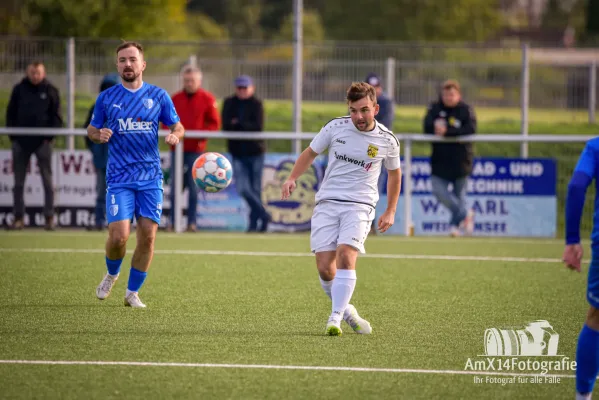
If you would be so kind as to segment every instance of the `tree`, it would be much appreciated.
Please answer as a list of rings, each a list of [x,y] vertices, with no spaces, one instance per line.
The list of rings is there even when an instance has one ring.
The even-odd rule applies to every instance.
[[[12,32],[5,32],[40,36],[63,37],[120,38],[134,38],[138,39],[157,38],[164,39],[181,38],[189,34],[185,21],[186,17],[185,10],[186,0],[129,0],[125,2],[120,0],[22,0],[11,18],[18,17],[21,21],[21,27],[11,28]]]
[[[380,0],[361,0],[360,5],[360,12],[348,11],[346,0],[330,0],[322,5],[321,15],[329,37],[341,40],[372,40],[389,41],[393,40],[424,41],[466,41],[477,42],[486,40],[496,34],[503,23],[497,0]]]

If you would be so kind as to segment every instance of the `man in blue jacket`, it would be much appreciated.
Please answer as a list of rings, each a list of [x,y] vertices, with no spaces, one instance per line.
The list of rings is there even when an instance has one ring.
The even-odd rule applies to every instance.
[[[97,195],[95,209],[95,222],[94,226],[90,225],[86,228],[89,230],[103,230],[105,225],[105,214],[106,182],[106,170],[108,155],[108,144],[98,144],[94,143],[86,136],[85,138],[87,147],[91,152],[93,156],[93,161],[96,172],[96,189]],[[120,77],[116,74],[112,73],[104,76],[100,86],[100,92],[105,90],[120,83]],[[89,126],[95,105],[92,105],[83,128],[86,128]]]

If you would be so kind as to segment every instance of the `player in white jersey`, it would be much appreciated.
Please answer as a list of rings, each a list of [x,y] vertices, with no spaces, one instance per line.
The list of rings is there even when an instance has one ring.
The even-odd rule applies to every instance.
[[[282,187],[282,198],[287,200],[296,186],[295,180],[306,171],[318,155],[328,149],[328,164],[322,184],[316,195],[316,203],[311,222],[311,249],[314,253],[322,287],[332,301],[332,311],[325,329],[326,335],[337,336],[343,334],[340,325],[343,318],[357,333],[369,335],[372,331],[370,323],[359,316],[355,308],[350,302],[356,283],[356,261],[359,253],[365,253],[364,243],[370,230],[379,196],[377,182],[383,165],[387,168],[389,177],[387,186],[388,198],[387,209],[378,220],[378,231],[385,232],[394,222],[401,184],[400,147],[397,138],[385,127],[375,120],[379,107],[376,101],[375,89],[367,83],[352,83],[347,92],[347,99],[350,115],[334,119],[325,125],[299,157],[289,177]]]

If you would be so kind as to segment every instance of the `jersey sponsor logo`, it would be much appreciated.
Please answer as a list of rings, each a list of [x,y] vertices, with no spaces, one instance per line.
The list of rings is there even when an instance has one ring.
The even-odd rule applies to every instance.
[[[334,152],[335,158],[339,160],[344,161],[348,163],[354,164],[359,166],[362,167],[368,171],[370,170],[372,166],[372,162],[368,162],[368,163],[363,160],[360,160],[349,157],[348,156],[343,154],[339,154],[336,152]]]
[[[119,125],[119,133],[133,132],[146,131],[151,130],[153,126],[153,122],[141,121],[133,121],[133,118],[128,118],[125,120],[121,118],[118,119]]]
[[[375,146],[371,144],[369,144],[367,151],[367,155],[371,158],[373,158],[377,156],[378,152],[378,147]]]
[[[340,139],[336,139],[335,142],[342,144],[346,144],[346,141]]]
[[[153,99],[149,98],[145,98],[144,100],[143,98],[143,104],[146,108],[151,109],[153,107],[154,103]]]

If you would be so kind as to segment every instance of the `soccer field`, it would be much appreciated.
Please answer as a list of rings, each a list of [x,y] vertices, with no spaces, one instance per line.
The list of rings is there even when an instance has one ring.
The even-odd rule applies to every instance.
[[[148,309],[124,308],[123,299],[135,237],[132,233],[120,278],[109,300],[97,301],[94,290],[105,272],[103,249],[106,233],[26,231],[0,234],[0,398],[126,398],[279,399],[283,398],[462,399],[558,399],[574,397],[574,370],[549,370],[550,379],[531,376],[543,372],[529,368],[505,369],[512,357],[494,357],[488,366],[483,337],[487,328],[523,329],[529,321],[548,320],[559,337],[558,357],[517,357],[528,361],[574,361],[577,337],[587,310],[585,295],[587,263],[580,274],[566,270],[561,262],[562,240],[370,237],[366,244],[368,254],[358,259],[357,284],[352,301],[362,316],[373,324],[372,336],[357,335],[344,323],[342,337],[324,337],[324,328],[331,310],[330,301],[321,290],[307,235],[257,235],[210,233],[176,235],[159,232],[154,260],[140,296]],[[466,368],[469,362],[485,362],[486,367]],[[587,241],[585,259],[590,258]]]

